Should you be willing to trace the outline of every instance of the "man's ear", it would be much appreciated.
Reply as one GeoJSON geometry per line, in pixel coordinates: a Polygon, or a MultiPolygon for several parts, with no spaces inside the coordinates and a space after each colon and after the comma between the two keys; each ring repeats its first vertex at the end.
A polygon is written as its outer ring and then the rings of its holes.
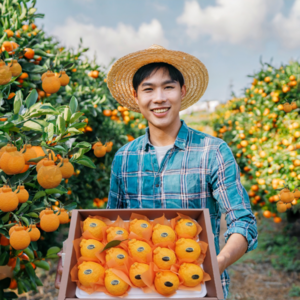
{"type": "Polygon", "coordinates": [[[134,98],[136,103],[138,104],[137,92],[133,89],[132,92],[134,98]]]}
{"type": "Polygon", "coordinates": [[[181,97],[183,98],[186,94],[186,87],[184,84],[181,89],[181,97]]]}

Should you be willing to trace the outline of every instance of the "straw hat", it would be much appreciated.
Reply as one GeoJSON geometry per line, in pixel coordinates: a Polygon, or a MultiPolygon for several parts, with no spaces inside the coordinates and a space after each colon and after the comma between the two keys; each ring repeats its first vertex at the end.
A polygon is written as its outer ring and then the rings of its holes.
{"type": "Polygon", "coordinates": [[[135,112],[140,112],[139,108],[135,101],[133,94],[134,89],[132,81],[135,74],[139,68],[150,63],[159,62],[165,62],[177,68],[183,75],[187,91],[186,96],[182,99],[181,110],[183,110],[197,102],[202,96],[207,88],[209,76],[206,68],[200,60],[189,54],[179,51],[168,50],[158,45],[152,45],[150,48],[132,53],[129,54],[117,60],[112,66],[107,77],[107,85],[113,97],[122,105],[135,112]]]}

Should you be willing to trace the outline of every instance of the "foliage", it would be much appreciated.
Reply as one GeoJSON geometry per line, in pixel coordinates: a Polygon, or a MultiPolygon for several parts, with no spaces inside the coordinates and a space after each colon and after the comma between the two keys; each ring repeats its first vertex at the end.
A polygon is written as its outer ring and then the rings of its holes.
{"type": "Polygon", "coordinates": [[[289,297],[300,297],[300,286],[295,285],[293,284],[289,292],[289,297]]]}
{"type": "MultiPolygon", "coordinates": [[[[277,69],[269,64],[262,64],[261,70],[253,75],[253,81],[251,87],[244,90],[244,97],[238,98],[234,97],[225,104],[218,107],[215,113],[211,114],[211,122],[214,129],[214,135],[226,141],[230,147],[240,168],[242,181],[249,194],[253,209],[257,211],[270,211],[272,216],[277,216],[276,203],[279,199],[278,192],[286,183],[292,192],[299,185],[300,173],[300,160],[299,147],[300,138],[299,107],[288,113],[284,111],[284,104],[294,102],[300,107],[299,97],[300,93],[300,66],[298,62],[292,62],[277,69]]],[[[299,210],[300,205],[294,201],[293,211],[299,210]]],[[[281,219],[273,219],[279,221],[281,219]]]]}
{"type": "Polygon", "coordinates": [[[26,226],[32,223],[39,225],[39,212],[48,207],[55,209],[62,207],[69,211],[77,207],[93,207],[105,207],[109,186],[110,166],[115,153],[119,148],[142,133],[147,123],[138,113],[130,112],[125,108],[119,106],[109,93],[105,80],[107,69],[96,64],[96,58],[91,61],[84,56],[88,48],[83,48],[81,39],[77,51],[65,49],[52,37],[47,37],[45,33],[34,25],[35,18],[44,18],[44,14],[36,13],[35,0],[0,0],[0,56],[8,64],[12,59],[17,59],[22,68],[22,75],[13,77],[8,84],[0,86],[0,147],[11,141],[19,150],[26,143],[42,146],[44,151],[52,149],[59,161],[62,157],[68,157],[75,168],[74,176],[61,182],[57,188],[44,190],[38,183],[34,164],[24,173],[10,176],[1,171],[1,183],[9,183],[14,191],[19,184],[24,184],[30,195],[28,202],[19,205],[15,211],[6,213],[0,211],[0,266],[15,264],[13,268],[13,279],[7,278],[0,280],[0,299],[18,298],[13,292],[4,292],[8,288],[13,289],[15,283],[19,294],[32,290],[42,284],[35,272],[35,268],[50,269],[45,259],[57,257],[58,248],[53,240],[56,233],[42,233],[41,239],[36,242],[31,242],[29,247],[24,250],[15,250],[5,243],[9,237],[8,231],[17,221],[26,226]],[[58,76],[63,69],[69,77],[70,82],[56,93],[48,94],[43,91],[41,75],[48,70],[53,71],[58,76]],[[113,149],[102,158],[95,157],[91,148],[100,139],[102,143],[113,142],[113,149]],[[11,51],[3,46],[7,42],[15,43],[16,47],[11,51]],[[34,56],[29,58],[25,49],[34,50],[34,56]]]}

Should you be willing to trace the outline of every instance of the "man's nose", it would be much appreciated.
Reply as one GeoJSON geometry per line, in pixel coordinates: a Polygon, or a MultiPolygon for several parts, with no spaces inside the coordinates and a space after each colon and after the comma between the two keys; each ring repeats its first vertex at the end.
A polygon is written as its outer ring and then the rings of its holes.
{"type": "Polygon", "coordinates": [[[157,103],[165,102],[167,100],[166,97],[166,96],[162,88],[157,88],[159,89],[156,89],[153,101],[157,103]]]}

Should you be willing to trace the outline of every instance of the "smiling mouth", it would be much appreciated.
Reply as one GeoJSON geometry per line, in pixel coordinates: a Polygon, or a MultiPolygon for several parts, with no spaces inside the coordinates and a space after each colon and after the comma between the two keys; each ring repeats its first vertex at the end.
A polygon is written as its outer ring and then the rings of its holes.
{"type": "Polygon", "coordinates": [[[156,113],[163,113],[169,110],[170,108],[171,107],[167,108],[155,109],[151,110],[156,113]]]}

